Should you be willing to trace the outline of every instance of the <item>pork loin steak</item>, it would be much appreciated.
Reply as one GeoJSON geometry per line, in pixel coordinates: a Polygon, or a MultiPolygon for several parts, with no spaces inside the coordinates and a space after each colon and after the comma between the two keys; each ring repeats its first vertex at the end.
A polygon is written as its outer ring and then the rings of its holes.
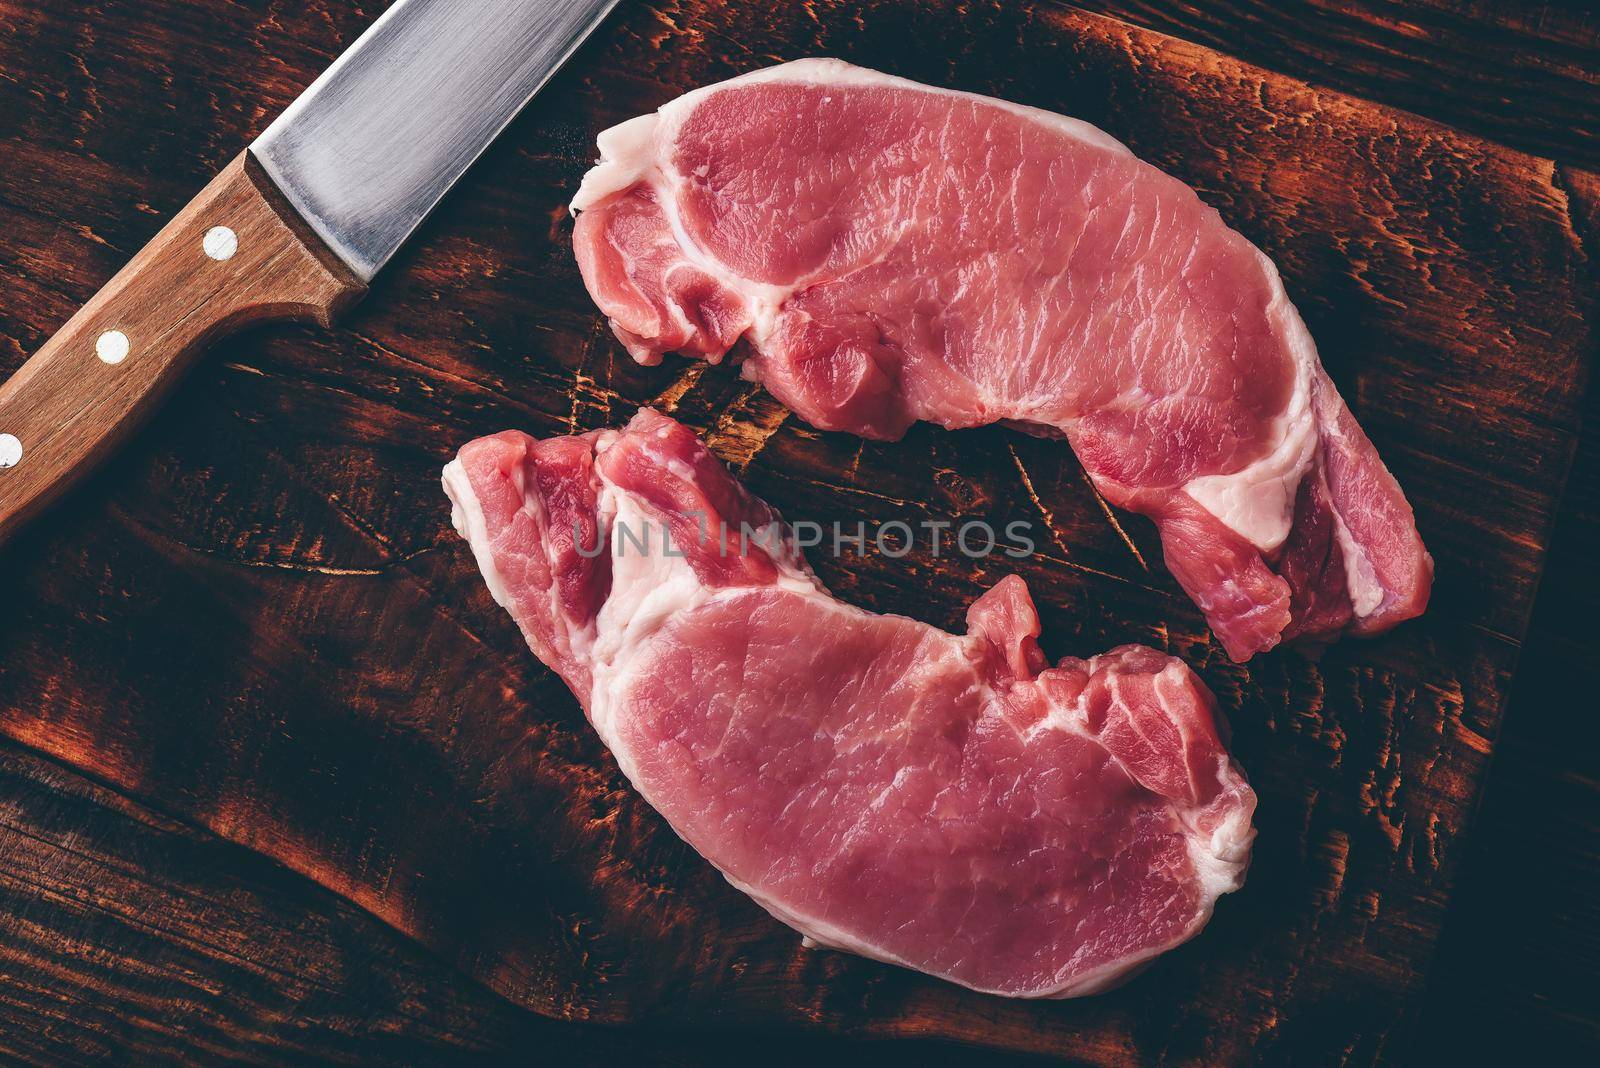
{"type": "Polygon", "coordinates": [[[628,779],[686,841],[772,914],[814,942],[927,972],[982,991],[1014,996],[1061,997],[1098,992],[1201,929],[1219,895],[1240,887],[1249,857],[1255,796],[1219,741],[1211,696],[1184,663],[1143,646],[1125,646],[1102,656],[1048,666],[1036,642],[1040,624],[1023,580],[1009,576],[970,607],[965,637],[898,616],[874,615],[833,599],[809,571],[777,514],[744,491],[684,426],[647,409],[623,431],[537,441],[514,431],[470,442],[444,472],[454,516],[496,600],[510,612],[535,653],[567,682],[628,779]]]}
{"type": "Polygon", "coordinates": [[[989,98],[932,88],[832,60],[801,60],[698,90],[599,136],[602,158],[577,193],[576,255],[589,290],[635,358],[649,364],[670,350],[718,361],[741,336],[751,343],[744,371],[816,427],[893,440],[919,419],[955,429],[1004,420],[1067,438],[1104,497],[1158,523],[1168,564],[1235,660],[1293,638],[1376,633],[1423,611],[1433,574],[1407,501],[1332,385],[1272,263],[1181,182],[1140,161],[1111,137],[1083,122],[989,98]]]}

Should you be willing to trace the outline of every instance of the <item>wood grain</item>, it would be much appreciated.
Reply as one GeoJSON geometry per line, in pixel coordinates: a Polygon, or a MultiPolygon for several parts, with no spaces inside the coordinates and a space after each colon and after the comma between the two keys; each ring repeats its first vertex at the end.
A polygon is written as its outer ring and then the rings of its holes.
{"type": "Polygon", "coordinates": [[[1591,170],[1600,169],[1600,61],[1600,15],[1585,1],[1507,4],[1501,0],[1280,0],[1078,0],[1073,5],[1202,44],[1310,82],[1392,104],[1509,146],[1591,170]]]}
{"type": "MultiPolygon", "coordinates": [[[[418,1068],[437,1065],[548,1063],[578,1068],[626,1063],[647,1068],[734,1068],[756,1062],[786,1068],[817,1063],[817,1042],[792,1041],[775,1050],[756,1037],[640,1033],[549,1021],[516,1008],[322,888],[252,853],[181,825],[37,756],[0,743],[0,985],[0,1059],[9,1064],[392,1064],[418,1068]]],[[[839,1065],[884,1065],[881,1046],[832,1043],[826,1054],[839,1065]]],[[[927,1065],[950,1050],[924,1041],[897,1052],[927,1065]]]]}
{"type": "Polygon", "coordinates": [[[478,1051],[537,1041],[570,1051],[573,1043],[561,1028],[515,1010],[484,990],[449,990],[438,980],[446,968],[397,937],[373,937],[370,920],[349,905],[265,860],[165,819],[40,758],[0,748],[0,849],[8,860],[0,878],[0,1058],[10,1063],[156,1062],[287,1064],[347,1058],[356,1053],[411,1063],[444,1063],[478,1051]],[[160,954],[129,955],[125,946],[159,943],[160,954]]]}
{"type": "Polygon", "coordinates": [[[142,425],[208,344],[229,331],[278,320],[308,320],[330,326],[333,316],[365,292],[365,287],[301,222],[247,152],[242,152],[9,379],[0,384],[0,431],[18,442],[0,473],[0,543],[104,460],[142,425]],[[209,251],[205,243],[215,230],[221,243],[209,251]]]}
{"type": "MultiPolygon", "coordinates": [[[[1549,1056],[1580,1064],[1600,1055],[1600,1019],[1595,994],[1600,985],[1600,844],[1600,718],[1587,713],[1583,696],[1600,670],[1600,645],[1592,637],[1593,621],[1600,616],[1600,569],[1595,568],[1595,547],[1600,545],[1600,384],[1591,377],[1575,463],[1556,525],[1533,619],[1512,691],[1483,806],[1443,934],[1410,1049],[1463,1063],[1507,1062],[1520,1056],[1531,1033],[1549,1056]]],[[[1600,177],[1568,170],[1565,182],[1593,263],[1600,252],[1600,177]]]]}
{"type": "MultiPolygon", "coordinates": [[[[879,3],[768,9],[698,3],[629,5],[546,91],[338,335],[281,332],[227,343],[126,457],[0,557],[0,596],[21,608],[0,641],[0,729],[307,874],[541,1014],[576,1019],[869,1036],[933,1035],[1096,1062],[1378,1059],[1414,1008],[1509,686],[1576,429],[1594,286],[1553,164],[1117,22],[1052,7],[879,3]],[[811,953],[717,879],[629,791],[563,691],[528,655],[482,589],[436,495],[437,468],[464,438],[510,425],[545,434],[615,423],[648,399],[673,408],[744,464],[749,484],[796,519],[1052,517],[1052,544],[1020,568],[1046,607],[1046,647],[1058,655],[1136,639],[1167,647],[1200,668],[1232,715],[1236,748],[1263,798],[1256,870],[1206,933],[1121,992],[1088,1002],[1042,1005],[997,1002],[860,960],[811,953]],[[923,428],[895,447],[808,432],[725,369],[635,368],[604,332],[575,277],[562,205],[588,161],[594,131],[695,85],[772,61],[821,52],[1085,116],[1190,183],[1278,260],[1339,384],[1412,497],[1441,576],[1433,612],[1379,642],[1341,644],[1319,661],[1277,652],[1244,670],[1228,663],[1160,566],[1144,525],[1114,530],[1065,451],[997,429],[948,435],[923,428]]],[[[131,34],[151,70],[174,72],[211,161],[247,138],[363,23],[353,9],[309,5],[229,34],[234,14],[173,0],[151,15],[96,4],[89,43],[65,20],[16,9],[0,95],[40,104],[0,135],[9,165],[0,199],[16,226],[0,267],[17,298],[0,317],[20,353],[117,253],[85,237],[56,244],[67,216],[111,244],[135,246],[146,235],[112,204],[119,196],[182,197],[160,159],[94,115],[129,76],[116,50],[131,34]],[[70,77],[29,57],[57,37],[101,76],[70,77]],[[232,41],[211,83],[191,73],[198,40],[232,41]],[[82,177],[38,209],[29,195],[67,166],[82,177]]],[[[948,625],[999,571],[916,557],[817,560],[826,581],[851,601],[948,625]]],[[[170,106],[159,97],[128,121],[162,129],[170,106]]]]}

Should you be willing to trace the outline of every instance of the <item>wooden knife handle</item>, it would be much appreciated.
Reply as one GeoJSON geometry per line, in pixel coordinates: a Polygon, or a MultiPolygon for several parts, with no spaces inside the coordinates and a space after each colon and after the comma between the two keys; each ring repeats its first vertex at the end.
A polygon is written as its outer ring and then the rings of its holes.
{"type": "Polygon", "coordinates": [[[224,333],[269,320],[310,320],[325,323],[366,291],[364,285],[298,218],[247,151],[233,161],[0,389],[0,542],[111,453],[150,412],[209,342],[224,333]]]}

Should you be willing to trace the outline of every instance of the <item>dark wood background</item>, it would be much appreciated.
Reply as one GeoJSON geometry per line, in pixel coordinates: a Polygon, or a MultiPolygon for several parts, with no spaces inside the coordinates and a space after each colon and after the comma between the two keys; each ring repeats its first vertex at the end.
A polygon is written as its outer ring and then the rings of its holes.
{"type": "MultiPolygon", "coordinates": [[[[0,558],[0,918],[0,1055],[43,1064],[97,1061],[711,1063],[1001,1060],[1050,1053],[1087,1061],[1377,1061],[1600,1044],[1599,787],[1592,697],[1600,461],[1589,390],[1600,160],[1596,21],[1578,8],[1433,2],[1003,5],[821,1],[803,6],[628,2],[485,160],[340,332],[268,332],[224,344],[127,454],[0,558]],[[567,696],[518,645],[446,528],[435,472],[465,437],[510,425],[545,433],[614,423],[645,399],[674,407],[792,518],[1047,514],[1061,537],[1028,567],[1055,654],[1142,639],[1186,656],[1232,709],[1238,749],[1264,797],[1256,871],[1204,935],[1122,992],[1063,1006],[1006,1004],[834,954],[812,954],[716,880],[629,794],[567,696]],[[1336,378],[1410,492],[1441,568],[1434,612],[1388,639],[1342,645],[1319,661],[1279,652],[1242,671],[1225,662],[1157,562],[1143,526],[1110,524],[1061,450],[996,430],[870,446],[805,430],[731,375],[672,362],[648,372],[621,361],[575,281],[562,209],[599,127],[737,70],[818,52],[1083,115],[1188,181],[1279,261],[1336,378]]],[[[0,3],[0,371],[11,370],[383,8],[381,3],[0,3]]],[[[949,625],[992,575],[911,560],[818,561],[831,585],[849,599],[949,625]]]]}

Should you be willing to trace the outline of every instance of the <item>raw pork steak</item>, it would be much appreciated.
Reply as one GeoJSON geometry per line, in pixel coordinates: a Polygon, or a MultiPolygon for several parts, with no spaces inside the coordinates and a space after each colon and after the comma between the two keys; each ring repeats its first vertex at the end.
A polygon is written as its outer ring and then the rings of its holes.
{"type": "Polygon", "coordinates": [[[1160,527],[1167,563],[1236,660],[1292,638],[1376,633],[1423,611],[1433,573],[1406,499],[1335,390],[1271,262],[1177,180],[1140,161],[1106,134],[1077,120],[996,100],[932,88],[830,60],[801,60],[698,90],[600,135],[601,158],[577,194],[576,254],[589,290],[635,358],[653,364],[668,350],[719,360],[741,336],[751,343],[744,370],[816,427],[893,440],[919,419],[962,428],[1003,420],[1068,438],[1097,487],[1113,503],[1150,516],[1160,527]]]}
{"type": "Polygon", "coordinates": [[[630,781],[682,837],[764,908],[815,942],[924,971],[983,991],[1036,998],[1097,992],[1203,927],[1218,896],[1241,885],[1249,854],[1255,797],[1219,741],[1210,694],[1182,662],[1139,645],[1049,667],[1035,640],[1040,626],[1024,582],[1010,576],[970,607],[965,637],[900,617],[874,615],[833,599],[807,569],[777,514],[741,488],[685,427],[646,410],[623,431],[537,441],[514,431],[468,443],[444,473],[455,517],[496,600],[510,611],[535,653],[565,679],[630,781]]]}

